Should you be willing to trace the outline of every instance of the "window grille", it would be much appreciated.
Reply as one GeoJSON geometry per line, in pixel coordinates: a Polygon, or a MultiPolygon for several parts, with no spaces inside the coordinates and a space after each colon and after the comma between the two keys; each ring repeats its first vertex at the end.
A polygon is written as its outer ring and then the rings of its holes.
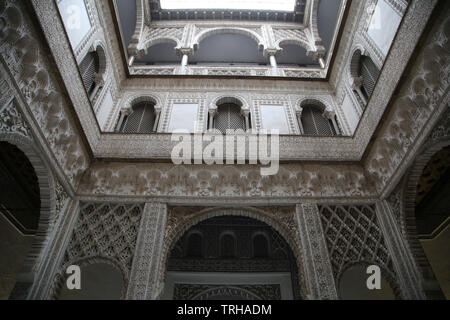
{"type": "Polygon", "coordinates": [[[232,235],[226,234],[228,235],[224,235],[221,239],[221,256],[224,258],[231,258],[235,257],[235,241],[232,235]]]}
{"type": "Polygon", "coordinates": [[[253,253],[255,258],[264,258],[268,257],[268,243],[266,238],[262,235],[258,235],[253,238],[253,253]]]}
{"type": "Polygon", "coordinates": [[[360,95],[356,90],[353,90],[353,93],[357,100],[357,101],[359,104],[363,109],[365,108],[365,104],[360,95]]]}
{"type": "Polygon", "coordinates": [[[190,257],[201,257],[202,255],[202,239],[201,235],[197,234],[192,234],[191,236],[190,234],[188,241],[187,256],[190,257]]]}
{"type": "Polygon", "coordinates": [[[362,56],[360,66],[360,73],[362,77],[363,81],[362,88],[367,100],[372,94],[375,87],[376,82],[379,76],[380,71],[369,56],[362,56]]]}
{"type": "Polygon", "coordinates": [[[120,131],[126,133],[149,133],[153,132],[153,128],[155,123],[156,115],[155,117],[154,106],[151,102],[141,102],[133,107],[133,112],[128,116],[124,120],[120,131]]]}
{"type": "Polygon", "coordinates": [[[321,111],[317,107],[313,106],[304,106],[301,119],[304,132],[305,135],[333,136],[337,135],[333,124],[331,120],[327,119],[323,116],[321,111]]]}
{"type": "Polygon", "coordinates": [[[234,104],[224,104],[219,106],[218,107],[218,111],[215,117],[214,123],[215,123],[214,127],[220,131],[225,134],[227,129],[232,129],[234,130],[241,129],[245,131],[245,118],[241,115],[241,111],[240,107],[234,104]]]}
{"type": "Polygon", "coordinates": [[[88,94],[91,94],[95,87],[95,76],[99,71],[99,58],[97,52],[89,52],[82,61],[79,66],[79,67],[83,82],[83,84],[88,94]]]}

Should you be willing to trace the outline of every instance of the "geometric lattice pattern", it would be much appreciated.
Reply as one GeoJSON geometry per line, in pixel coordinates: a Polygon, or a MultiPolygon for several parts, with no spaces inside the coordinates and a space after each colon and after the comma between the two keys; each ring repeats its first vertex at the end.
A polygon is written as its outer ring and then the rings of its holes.
{"type": "Polygon", "coordinates": [[[376,65],[374,63],[371,58],[366,56],[361,56],[360,72],[363,81],[362,86],[364,90],[367,95],[367,99],[371,97],[380,73],[380,71],[376,65]]]}
{"type": "Polygon", "coordinates": [[[121,132],[130,133],[152,133],[153,131],[156,118],[155,111],[153,103],[147,102],[142,102],[132,107],[133,111],[130,115],[126,117],[122,127],[121,132]]]}
{"type": "Polygon", "coordinates": [[[133,205],[93,204],[87,204],[80,211],[80,215],[76,224],[69,244],[64,257],[64,267],[81,259],[103,257],[114,259],[124,270],[131,270],[131,266],[138,232],[143,209],[143,205],[133,205]]]}
{"type": "Polygon", "coordinates": [[[394,274],[392,262],[388,250],[385,245],[382,233],[378,225],[374,205],[348,206],[329,206],[323,205],[319,207],[324,232],[335,279],[336,281],[341,273],[348,264],[359,262],[365,262],[379,265],[394,274]]]}
{"type": "Polygon", "coordinates": [[[335,136],[336,132],[330,120],[324,117],[319,109],[315,106],[304,106],[303,108],[301,120],[305,136],[306,135],[331,136],[335,136]]]}
{"type": "Polygon", "coordinates": [[[99,71],[99,58],[97,52],[89,52],[82,61],[79,66],[80,71],[85,89],[90,94],[94,87],[96,73],[99,71]]]}
{"type": "Polygon", "coordinates": [[[218,111],[215,117],[214,122],[214,128],[220,130],[224,135],[227,129],[231,129],[235,130],[240,129],[245,130],[245,120],[241,113],[241,109],[239,106],[232,104],[225,104],[218,106],[218,111]]]}

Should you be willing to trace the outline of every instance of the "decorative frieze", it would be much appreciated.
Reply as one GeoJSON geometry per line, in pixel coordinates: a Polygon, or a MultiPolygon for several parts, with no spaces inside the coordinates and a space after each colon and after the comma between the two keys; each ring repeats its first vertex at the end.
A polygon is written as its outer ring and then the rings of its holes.
{"type": "Polygon", "coordinates": [[[243,198],[261,199],[294,198],[298,197],[307,198],[358,198],[362,199],[376,196],[373,184],[366,176],[361,167],[350,165],[317,165],[311,164],[281,165],[278,173],[272,176],[261,176],[259,166],[243,165],[237,166],[215,165],[207,166],[131,163],[94,163],[84,176],[79,191],[80,195],[109,196],[124,196],[181,197],[201,201],[211,199],[228,199],[243,198]]]}

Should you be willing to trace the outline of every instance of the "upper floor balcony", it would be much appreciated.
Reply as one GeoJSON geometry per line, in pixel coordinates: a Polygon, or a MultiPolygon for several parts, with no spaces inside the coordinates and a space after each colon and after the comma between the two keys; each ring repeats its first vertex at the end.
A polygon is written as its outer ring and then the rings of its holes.
{"type": "Polygon", "coordinates": [[[265,77],[307,79],[326,79],[333,60],[333,54],[338,42],[348,4],[346,0],[327,1],[305,0],[266,1],[264,9],[261,3],[253,1],[226,2],[225,9],[220,9],[220,2],[211,4],[206,3],[204,8],[198,8],[197,2],[193,3],[168,0],[141,0],[135,1],[115,0],[111,2],[116,26],[119,31],[124,63],[130,76],[245,77],[265,77]]]}

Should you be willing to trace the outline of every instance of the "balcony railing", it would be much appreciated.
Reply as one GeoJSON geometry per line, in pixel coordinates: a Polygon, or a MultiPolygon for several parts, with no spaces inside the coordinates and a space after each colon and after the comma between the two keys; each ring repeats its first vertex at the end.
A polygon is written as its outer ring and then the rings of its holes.
{"type": "Polygon", "coordinates": [[[276,68],[269,66],[228,66],[222,65],[216,66],[212,65],[204,66],[198,66],[192,65],[185,67],[177,65],[134,65],[130,67],[130,75],[149,76],[170,76],[174,75],[197,76],[219,76],[242,77],[269,77],[292,78],[301,78],[322,79],[326,78],[326,70],[318,68],[286,67],[281,66],[276,68]]]}

